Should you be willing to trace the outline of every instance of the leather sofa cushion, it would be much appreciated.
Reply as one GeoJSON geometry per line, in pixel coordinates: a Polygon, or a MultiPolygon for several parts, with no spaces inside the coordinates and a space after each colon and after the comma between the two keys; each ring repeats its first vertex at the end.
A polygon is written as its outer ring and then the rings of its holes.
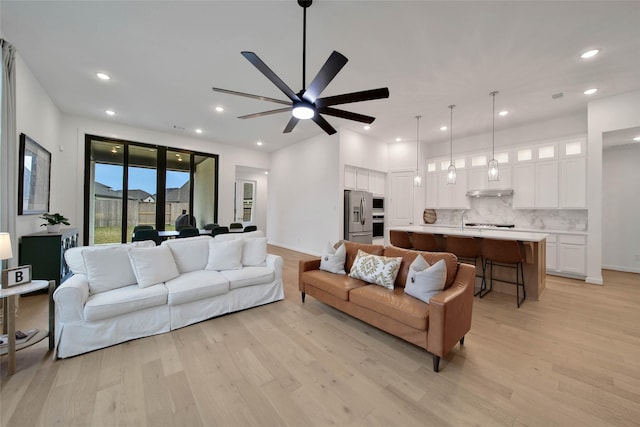
{"type": "Polygon", "coordinates": [[[379,286],[369,285],[350,291],[349,298],[351,303],[361,306],[387,317],[419,330],[427,330],[428,322],[428,315],[429,307],[426,303],[405,294],[403,288],[397,288],[390,290],[379,286]]]}
{"type": "Polygon", "coordinates": [[[168,290],[164,284],[153,285],[145,288],[141,288],[135,284],[92,295],[88,298],[84,307],[84,318],[88,321],[102,320],[131,312],[139,311],[148,308],[167,304],[168,290]]]}
{"type": "Polygon", "coordinates": [[[216,271],[201,270],[181,274],[177,278],[164,282],[169,292],[168,299],[168,305],[176,305],[224,294],[229,291],[229,282],[221,273],[216,271]]]}
{"type": "Polygon", "coordinates": [[[384,246],[380,245],[365,244],[352,242],[348,241],[344,241],[346,249],[346,255],[345,270],[348,275],[359,250],[362,250],[369,254],[382,256],[384,252],[384,246]]]}
{"type": "Polygon", "coordinates": [[[345,301],[349,301],[349,292],[354,289],[368,285],[366,282],[352,278],[347,275],[336,274],[320,270],[311,270],[304,273],[304,279],[305,285],[310,285],[326,292],[345,301]]]}
{"type": "Polygon", "coordinates": [[[429,265],[433,265],[441,259],[445,261],[447,271],[447,275],[444,290],[451,286],[457,274],[457,266],[458,260],[456,255],[444,252],[425,252],[410,250],[390,246],[384,249],[384,256],[389,257],[402,257],[403,259],[399,272],[396,278],[395,285],[396,288],[405,286],[409,267],[418,254],[422,254],[429,265]]]}

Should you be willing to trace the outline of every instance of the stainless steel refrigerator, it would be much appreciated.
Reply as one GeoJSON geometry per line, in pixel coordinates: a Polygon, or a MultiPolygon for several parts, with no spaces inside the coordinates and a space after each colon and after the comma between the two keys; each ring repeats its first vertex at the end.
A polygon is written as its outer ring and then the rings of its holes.
{"type": "Polygon", "coordinates": [[[372,214],[372,193],[360,191],[345,190],[344,195],[344,238],[347,240],[360,243],[366,243],[371,244],[373,237],[372,214]]]}

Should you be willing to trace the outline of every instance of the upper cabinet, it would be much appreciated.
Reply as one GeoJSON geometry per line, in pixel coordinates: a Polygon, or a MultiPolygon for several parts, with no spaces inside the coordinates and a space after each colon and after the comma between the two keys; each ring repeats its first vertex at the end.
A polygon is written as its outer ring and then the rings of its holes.
{"type": "Polygon", "coordinates": [[[345,165],[344,184],[345,189],[365,191],[371,192],[374,195],[384,197],[386,189],[386,173],[347,165],[345,165]]]}
{"type": "Polygon", "coordinates": [[[585,144],[583,140],[564,142],[561,146],[560,172],[559,179],[560,183],[559,190],[559,202],[560,208],[586,208],[586,167],[585,144]]]}

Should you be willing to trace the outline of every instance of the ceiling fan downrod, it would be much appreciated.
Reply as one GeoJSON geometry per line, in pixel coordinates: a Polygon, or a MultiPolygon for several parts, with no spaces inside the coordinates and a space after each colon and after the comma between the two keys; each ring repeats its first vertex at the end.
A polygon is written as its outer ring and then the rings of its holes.
{"type": "Polygon", "coordinates": [[[303,41],[302,64],[302,86],[301,93],[305,91],[306,85],[306,78],[305,80],[306,72],[306,14],[307,8],[311,6],[313,0],[298,0],[298,4],[303,8],[303,41]]]}

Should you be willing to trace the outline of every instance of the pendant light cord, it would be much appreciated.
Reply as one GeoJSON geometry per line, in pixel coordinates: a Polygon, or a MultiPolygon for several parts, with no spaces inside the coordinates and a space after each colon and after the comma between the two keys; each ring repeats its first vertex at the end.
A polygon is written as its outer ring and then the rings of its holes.
{"type": "Polygon", "coordinates": [[[452,145],[452,133],[453,113],[453,109],[455,106],[456,105],[451,105],[449,106],[450,110],[450,164],[453,165],[452,145]]]}
{"type": "Polygon", "coordinates": [[[415,117],[417,121],[417,130],[416,149],[416,173],[419,169],[419,143],[420,145],[419,136],[419,121],[422,116],[419,115],[415,116],[415,117]]]}
{"type": "Polygon", "coordinates": [[[494,91],[489,94],[492,96],[493,100],[492,99],[493,104],[492,125],[492,159],[495,159],[495,97],[498,93],[498,91],[494,91]]]}

